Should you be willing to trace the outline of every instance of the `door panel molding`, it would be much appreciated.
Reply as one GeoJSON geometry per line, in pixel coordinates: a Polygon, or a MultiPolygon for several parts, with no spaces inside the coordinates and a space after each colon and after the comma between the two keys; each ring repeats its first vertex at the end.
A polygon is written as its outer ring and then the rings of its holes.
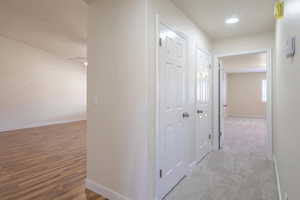
{"type": "Polygon", "coordinates": [[[195,126],[196,124],[195,130],[196,142],[195,140],[196,156],[196,161],[198,162],[202,160],[211,150],[211,139],[210,135],[214,134],[213,133],[212,128],[212,94],[212,56],[208,51],[204,50],[197,45],[195,51],[196,49],[195,56],[196,54],[195,67],[196,71],[195,76],[195,109],[196,113],[195,126]],[[206,77],[202,77],[205,75],[206,77]]]}

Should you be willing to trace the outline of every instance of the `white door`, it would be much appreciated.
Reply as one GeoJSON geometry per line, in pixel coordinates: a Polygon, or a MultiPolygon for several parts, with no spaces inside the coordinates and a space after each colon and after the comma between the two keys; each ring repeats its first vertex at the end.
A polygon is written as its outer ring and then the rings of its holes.
{"type": "Polygon", "coordinates": [[[226,119],[228,111],[227,98],[227,92],[228,88],[227,87],[227,83],[228,75],[224,69],[223,76],[223,87],[222,85],[223,89],[223,102],[224,106],[223,104],[224,109],[223,118],[226,119]]]}
{"type": "Polygon", "coordinates": [[[225,111],[227,106],[225,100],[225,95],[226,97],[225,91],[226,93],[225,86],[226,86],[225,79],[225,75],[226,75],[224,70],[223,65],[221,61],[219,61],[219,148],[222,148],[224,143],[224,133],[225,115],[225,111]]]}
{"type": "Polygon", "coordinates": [[[159,63],[159,115],[158,158],[159,175],[158,188],[158,198],[161,199],[167,195],[186,174],[186,144],[188,134],[186,130],[186,122],[189,118],[189,115],[186,111],[186,75],[186,40],[171,29],[166,26],[161,24],[160,26],[159,63]]]}
{"type": "Polygon", "coordinates": [[[210,58],[209,54],[197,48],[196,57],[196,70],[197,68],[196,77],[196,113],[197,111],[196,118],[196,144],[197,150],[196,148],[197,160],[199,161],[209,153],[210,149],[210,142],[212,134],[211,117],[211,79],[211,75],[210,58]]]}

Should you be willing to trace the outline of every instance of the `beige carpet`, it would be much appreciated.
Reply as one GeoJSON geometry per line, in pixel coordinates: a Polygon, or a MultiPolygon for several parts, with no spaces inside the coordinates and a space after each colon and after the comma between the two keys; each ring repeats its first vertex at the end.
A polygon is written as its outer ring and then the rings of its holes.
{"type": "Polygon", "coordinates": [[[211,153],[196,167],[191,176],[186,178],[167,196],[166,200],[278,200],[277,195],[275,174],[272,161],[266,160],[265,147],[265,139],[266,131],[265,120],[259,119],[246,119],[232,118],[225,121],[225,135],[224,148],[220,151],[211,153]]]}

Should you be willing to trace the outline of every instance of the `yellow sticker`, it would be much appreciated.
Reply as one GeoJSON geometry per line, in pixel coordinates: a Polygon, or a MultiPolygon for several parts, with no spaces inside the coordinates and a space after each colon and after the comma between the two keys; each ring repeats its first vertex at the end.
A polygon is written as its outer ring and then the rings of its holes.
{"type": "Polygon", "coordinates": [[[282,2],[279,0],[277,0],[275,4],[274,10],[274,14],[276,19],[282,19],[284,16],[284,2],[282,2]]]}

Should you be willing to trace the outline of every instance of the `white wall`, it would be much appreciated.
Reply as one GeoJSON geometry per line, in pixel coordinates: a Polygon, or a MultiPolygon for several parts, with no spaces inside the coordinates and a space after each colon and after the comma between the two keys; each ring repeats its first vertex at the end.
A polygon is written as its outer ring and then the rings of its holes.
{"type": "Polygon", "coordinates": [[[266,103],[262,101],[262,80],[266,80],[266,72],[253,72],[251,73],[232,73],[228,74],[227,81],[227,107],[226,111],[227,116],[238,117],[249,117],[266,118],[266,103]]]}
{"type": "MultiPolygon", "coordinates": [[[[156,40],[155,23],[156,16],[158,12],[164,21],[175,27],[179,31],[184,32],[189,38],[189,75],[194,77],[195,46],[197,42],[204,49],[210,49],[210,41],[189,19],[168,0],[104,0],[100,1],[91,1],[89,8],[89,32],[88,55],[89,64],[88,73],[88,134],[87,143],[88,147],[87,182],[89,186],[96,186],[103,195],[125,199],[140,200],[154,200],[155,176],[155,103],[156,96],[155,51],[156,40]]],[[[192,78],[190,83],[189,102],[189,112],[194,113],[194,87],[192,78]]],[[[189,155],[188,162],[192,161],[194,157],[191,146],[188,150],[189,155]]],[[[193,119],[191,118],[190,141],[194,135],[193,119]]]]}
{"type": "Polygon", "coordinates": [[[228,54],[245,52],[261,50],[269,48],[274,48],[275,44],[275,37],[274,32],[269,32],[271,33],[263,33],[252,35],[251,35],[240,37],[229,38],[221,40],[217,40],[213,41],[213,50],[214,54],[220,55],[221,54],[228,54]]]}
{"type": "Polygon", "coordinates": [[[86,69],[81,65],[64,60],[50,54],[42,50],[34,48],[23,43],[0,36],[0,58],[1,62],[0,73],[0,131],[10,130],[36,126],[67,121],[80,120],[85,120],[86,104],[86,69]]]}
{"type": "Polygon", "coordinates": [[[147,25],[146,21],[147,9],[147,0],[102,0],[100,1],[92,1],[89,7],[89,16],[88,59],[89,63],[88,72],[88,106],[87,163],[87,183],[95,183],[102,188],[101,194],[110,199],[132,199],[139,200],[150,196],[146,193],[148,188],[147,171],[149,160],[147,153],[147,138],[149,122],[148,117],[149,110],[148,97],[149,77],[147,61],[147,25]]]}
{"type": "Polygon", "coordinates": [[[230,56],[222,57],[221,59],[224,69],[225,72],[245,72],[250,71],[248,72],[262,71],[266,71],[266,67],[267,55],[266,53],[261,53],[257,54],[247,54],[234,56],[230,56]]]}
{"type": "Polygon", "coordinates": [[[299,171],[300,167],[300,156],[299,149],[300,141],[299,128],[300,110],[299,106],[300,98],[300,83],[299,85],[300,77],[300,27],[299,23],[300,15],[300,0],[285,0],[285,17],[277,22],[276,40],[277,50],[277,82],[275,82],[275,86],[277,89],[277,112],[275,118],[276,117],[274,141],[274,149],[277,160],[282,190],[282,199],[284,200],[285,193],[287,192],[290,200],[294,200],[299,199],[300,194],[299,189],[299,185],[300,175],[299,171]],[[296,43],[296,56],[292,59],[287,59],[284,54],[286,42],[289,36],[297,36],[296,43]]]}

